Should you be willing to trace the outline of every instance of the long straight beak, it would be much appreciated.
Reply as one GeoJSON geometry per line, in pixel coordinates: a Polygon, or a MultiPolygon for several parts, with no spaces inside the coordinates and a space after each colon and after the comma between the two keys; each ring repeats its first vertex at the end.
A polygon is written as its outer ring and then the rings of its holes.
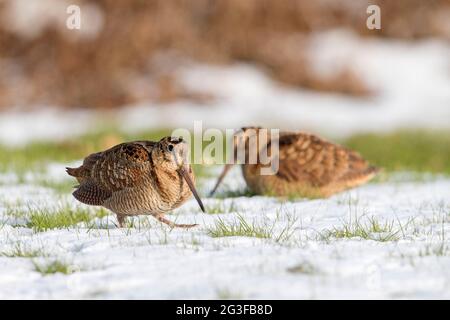
{"type": "Polygon", "coordinates": [[[178,171],[183,177],[188,185],[191,191],[199,205],[202,211],[205,213],[204,205],[203,204],[197,192],[192,180],[191,179],[188,173],[184,167],[181,167],[178,171]]]}
{"type": "Polygon", "coordinates": [[[229,171],[233,165],[234,164],[226,164],[224,167],[224,168],[216,183],[216,184],[213,189],[210,193],[210,196],[212,196],[215,192],[223,180],[226,175],[229,171]]]}

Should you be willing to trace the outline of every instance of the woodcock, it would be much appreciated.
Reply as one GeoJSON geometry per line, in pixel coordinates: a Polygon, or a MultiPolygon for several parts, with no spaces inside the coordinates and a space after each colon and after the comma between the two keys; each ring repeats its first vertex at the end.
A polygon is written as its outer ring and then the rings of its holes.
{"type": "Polygon", "coordinates": [[[72,194],[76,199],[85,204],[104,207],[114,212],[117,216],[120,228],[124,226],[125,217],[137,215],[152,215],[160,221],[172,227],[179,227],[188,228],[196,226],[196,224],[176,224],[164,218],[164,214],[180,206],[190,198],[193,193],[203,213],[205,210],[194,186],[195,178],[192,168],[187,160],[188,150],[188,144],[181,138],[165,137],[158,142],[146,141],[136,141],[119,144],[105,151],[92,154],[85,158],[82,165],[77,168],[67,168],[68,174],[75,177],[80,184],[72,194]]]}
{"type": "MultiPolygon", "coordinates": [[[[356,152],[339,145],[328,142],[314,135],[300,132],[280,132],[278,138],[279,149],[274,154],[270,154],[272,140],[268,129],[248,127],[237,132],[232,139],[236,156],[236,149],[244,143],[245,159],[249,160],[249,148],[251,143],[256,143],[258,152],[268,150],[267,154],[271,157],[277,156],[279,160],[278,170],[271,175],[262,175],[260,170],[268,165],[261,164],[258,157],[253,165],[245,161],[241,165],[243,176],[250,191],[257,194],[265,194],[279,196],[294,196],[310,198],[328,197],[334,194],[362,184],[374,177],[379,170],[371,165],[356,152]],[[263,135],[261,140],[260,130],[263,135]]],[[[233,164],[226,164],[211,194],[215,192],[229,170],[233,164]]]]}

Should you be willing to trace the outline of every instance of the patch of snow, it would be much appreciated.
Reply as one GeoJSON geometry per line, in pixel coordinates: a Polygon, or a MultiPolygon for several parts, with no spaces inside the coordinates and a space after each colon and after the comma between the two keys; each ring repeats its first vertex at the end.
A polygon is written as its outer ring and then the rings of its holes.
{"type": "Polygon", "coordinates": [[[125,107],[115,112],[66,112],[53,111],[0,114],[0,143],[21,144],[34,140],[47,139],[59,139],[70,136],[75,136],[103,125],[109,121],[117,124],[127,132],[135,132],[142,129],[173,128],[193,129],[194,121],[202,120],[204,128],[238,128],[245,125],[259,125],[276,128],[312,131],[335,137],[342,137],[361,132],[384,132],[403,128],[450,129],[450,44],[437,40],[422,40],[413,42],[359,37],[347,31],[334,31],[315,34],[307,55],[313,57],[312,66],[319,69],[337,69],[348,66],[359,75],[376,94],[370,98],[357,98],[336,94],[330,94],[287,87],[275,82],[254,66],[238,64],[227,67],[191,64],[181,67],[175,71],[177,77],[185,87],[194,91],[207,92],[217,98],[207,105],[183,100],[168,104],[146,103],[125,107]]]}
{"type": "MultiPolygon", "coordinates": [[[[305,299],[374,298],[405,298],[450,299],[450,256],[449,249],[450,215],[450,180],[445,178],[420,182],[401,182],[373,183],[326,199],[286,201],[268,197],[204,198],[205,208],[225,208],[216,214],[202,214],[195,200],[191,200],[167,217],[180,223],[200,223],[199,227],[189,230],[170,230],[151,217],[133,217],[133,227],[121,230],[115,226],[116,218],[112,215],[94,221],[94,225],[87,226],[82,223],[67,229],[56,229],[45,232],[34,232],[28,228],[18,226],[17,221],[8,216],[7,208],[15,204],[24,212],[24,220],[29,206],[37,206],[50,212],[63,203],[76,207],[83,206],[69,195],[57,195],[50,189],[26,184],[0,186],[0,299],[62,298],[193,299],[212,299],[227,296],[232,298],[305,299]],[[327,231],[340,227],[358,217],[363,224],[372,216],[379,221],[393,224],[398,240],[384,242],[359,238],[323,238],[327,231]],[[275,234],[271,240],[237,236],[213,238],[207,232],[220,219],[229,224],[238,222],[238,214],[250,223],[268,228],[275,234]],[[68,263],[74,272],[68,275],[58,274],[43,275],[36,271],[33,262],[42,265],[56,260],[68,263]],[[32,258],[8,257],[5,253],[12,253],[17,246],[43,252],[48,256],[32,258]],[[275,238],[289,226],[293,236],[277,242],[275,238]],[[439,255],[439,246],[446,246],[445,254],[439,255]],[[301,265],[308,265],[307,272],[302,272],[301,265]]],[[[243,188],[243,183],[238,168],[234,168],[218,192],[219,197],[228,189],[233,190],[243,188]]],[[[214,179],[200,180],[201,193],[207,194],[214,179]]]]}
{"type": "Polygon", "coordinates": [[[207,106],[197,106],[191,102],[179,101],[166,106],[150,105],[145,104],[128,108],[121,112],[122,129],[148,128],[163,122],[166,127],[186,127],[192,129],[194,120],[202,120],[205,127],[234,128],[249,125],[258,125],[288,129],[317,131],[334,136],[346,136],[360,132],[383,132],[404,128],[450,128],[450,44],[435,40],[428,40],[413,42],[360,38],[349,32],[343,31],[317,33],[313,40],[308,52],[313,60],[313,67],[320,69],[337,69],[348,66],[365,80],[376,95],[368,99],[289,88],[282,86],[271,80],[261,71],[250,65],[235,65],[227,68],[201,65],[192,65],[179,70],[178,75],[184,85],[194,91],[205,91],[216,97],[216,101],[207,106]]]}
{"type": "Polygon", "coordinates": [[[0,113],[0,143],[12,146],[24,145],[30,141],[43,140],[61,140],[82,134],[90,130],[98,122],[93,117],[91,112],[78,110],[74,111],[63,110],[58,110],[54,108],[41,108],[38,110],[23,112],[18,111],[6,112],[0,113]]]}

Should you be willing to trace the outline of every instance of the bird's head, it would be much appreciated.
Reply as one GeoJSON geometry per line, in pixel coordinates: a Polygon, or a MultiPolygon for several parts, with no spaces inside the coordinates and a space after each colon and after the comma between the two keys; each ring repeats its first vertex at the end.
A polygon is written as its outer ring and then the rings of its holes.
{"type": "Polygon", "coordinates": [[[189,148],[188,144],[184,141],[182,137],[174,137],[168,136],[163,138],[157,143],[156,148],[160,161],[160,165],[169,170],[178,170],[183,167],[189,166],[189,148]]]}
{"type": "MultiPolygon", "coordinates": [[[[267,135],[269,131],[261,127],[251,126],[248,127],[244,127],[239,130],[234,134],[232,139],[233,157],[224,167],[223,171],[219,177],[215,186],[209,195],[211,196],[214,194],[218,187],[221,183],[226,175],[234,164],[239,163],[244,164],[253,163],[257,163],[259,158],[259,153],[262,146],[259,141],[265,133],[267,135]]],[[[267,144],[267,139],[265,139],[265,144],[267,144]]],[[[260,142],[264,144],[264,141],[260,142]]]]}
{"type": "Polygon", "coordinates": [[[189,156],[189,144],[180,137],[173,137],[169,136],[161,139],[155,147],[158,161],[156,165],[161,166],[164,170],[177,172],[185,180],[203,212],[205,212],[203,204],[197,192],[194,184],[191,178],[192,169],[190,165],[189,156]]]}

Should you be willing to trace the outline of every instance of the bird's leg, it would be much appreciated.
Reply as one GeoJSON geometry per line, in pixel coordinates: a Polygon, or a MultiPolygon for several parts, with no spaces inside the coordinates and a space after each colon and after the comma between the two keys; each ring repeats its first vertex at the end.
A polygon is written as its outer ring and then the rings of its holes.
{"type": "Polygon", "coordinates": [[[124,228],[125,226],[125,221],[126,217],[123,215],[117,215],[117,218],[119,225],[120,228],[124,228]]]}
{"type": "Polygon", "coordinates": [[[198,225],[199,224],[177,224],[171,221],[166,219],[163,215],[159,215],[155,217],[159,220],[157,221],[159,221],[165,224],[166,224],[172,228],[186,228],[186,229],[194,227],[198,225]]]}

